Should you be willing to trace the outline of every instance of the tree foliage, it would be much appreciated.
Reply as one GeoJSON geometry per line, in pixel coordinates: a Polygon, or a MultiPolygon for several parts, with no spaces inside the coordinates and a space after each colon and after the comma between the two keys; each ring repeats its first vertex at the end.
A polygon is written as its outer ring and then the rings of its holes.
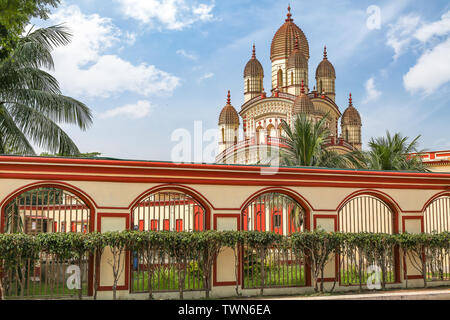
{"type": "Polygon", "coordinates": [[[298,114],[294,119],[293,127],[289,126],[287,122],[283,120],[281,124],[283,130],[285,134],[285,138],[284,142],[288,147],[280,151],[281,157],[281,165],[288,166],[313,166],[320,167],[343,168],[347,167],[347,161],[343,156],[332,150],[327,150],[324,146],[324,142],[329,136],[329,131],[325,126],[325,122],[328,118],[328,114],[315,123],[309,120],[306,114],[298,114]]]}
{"type": "Polygon", "coordinates": [[[26,26],[32,18],[48,19],[51,7],[56,8],[59,4],[61,0],[0,0],[0,60],[8,56],[9,52],[14,46],[23,32],[26,26]]]}
{"type": "MultiPolygon", "coordinates": [[[[287,237],[271,232],[243,231],[233,231],[179,232],[131,231],[81,234],[82,233],[45,233],[34,236],[20,233],[10,234],[0,234],[0,265],[1,269],[0,288],[4,299],[5,272],[13,272],[18,280],[22,299],[24,293],[26,278],[26,267],[35,263],[39,258],[39,251],[54,255],[60,261],[79,261],[90,254],[102,255],[105,248],[111,249],[110,256],[107,262],[111,268],[113,276],[113,298],[117,298],[118,281],[123,274],[126,263],[125,255],[127,251],[138,252],[147,264],[149,285],[153,277],[152,268],[162,263],[161,257],[171,257],[172,264],[177,268],[179,275],[180,298],[183,298],[184,282],[187,263],[196,260],[202,271],[205,294],[209,296],[212,266],[221,250],[226,247],[233,248],[238,252],[243,246],[255,252],[261,261],[265,259],[271,248],[279,248],[291,250],[310,266],[314,290],[323,292],[324,267],[336,256],[357,254],[359,259],[378,265],[382,270],[382,274],[386,274],[387,261],[393,254],[393,248],[397,246],[409,257],[408,262],[423,275],[425,287],[429,265],[437,264],[450,254],[450,232],[426,234],[413,234],[353,233],[327,232],[320,230],[309,232],[295,233],[287,237]]],[[[260,263],[260,272],[254,274],[261,279],[261,294],[264,293],[265,263],[260,263]]],[[[385,279],[381,277],[383,289],[385,287],[385,279]]],[[[149,286],[149,298],[152,298],[151,286],[149,286]]],[[[363,278],[361,274],[364,270],[359,270],[360,275],[359,279],[363,278]]],[[[236,262],[236,270],[240,269],[236,262]]],[[[99,278],[96,273],[96,283],[99,278]]]]}
{"type": "Polygon", "coordinates": [[[425,172],[429,171],[425,166],[418,155],[410,155],[413,153],[418,153],[422,152],[417,150],[420,135],[415,138],[410,142],[408,142],[409,138],[403,136],[399,133],[395,133],[392,137],[388,130],[385,137],[372,138],[369,143],[369,151],[356,151],[349,153],[346,157],[352,164],[356,168],[375,170],[393,170],[402,171],[407,170],[425,172]]]}
{"type": "Polygon", "coordinates": [[[58,25],[32,31],[20,38],[7,58],[0,61],[0,154],[35,154],[32,143],[53,153],[64,155],[76,155],[80,153],[76,145],[68,135],[60,128],[59,123],[76,125],[82,130],[86,130],[92,123],[92,115],[90,109],[84,104],[70,97],[63,95],[60,89],[58,81],[44,69],[52,70],[55,66],[50,52],[56,47],[69,44],[71,35],[64,26],[58,25]]]}

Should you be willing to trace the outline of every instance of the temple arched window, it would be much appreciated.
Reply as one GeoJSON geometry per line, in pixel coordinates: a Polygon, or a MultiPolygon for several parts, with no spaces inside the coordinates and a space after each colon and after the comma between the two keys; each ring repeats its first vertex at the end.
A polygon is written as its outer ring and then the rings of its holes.
{"type": "Polygon", "coordinates": [[[281,69],[278,71],[277,84],[280,89],[283,85],[283,71],[281,69]]]}

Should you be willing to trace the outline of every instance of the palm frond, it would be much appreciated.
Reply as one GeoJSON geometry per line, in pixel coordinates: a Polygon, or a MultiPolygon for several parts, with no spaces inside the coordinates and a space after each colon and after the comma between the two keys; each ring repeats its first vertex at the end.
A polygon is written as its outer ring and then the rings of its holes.
{"type": "Polygon", "coordinates": [[[17,126],[13,118],[3,104],[0,104],[0,153],[5,154],[35,155],[33,148],[21,130],[17,126]]]}
{"type": "Polygon", "coordinates": [[[85,130],[92,124],[92,113],[88,107],[82,103],[70,97],[59,95],[49,92],[39,90],[27,89],[17,89],[12,92],[10,91],[4,93],[0,93],[7,104],[16,105],[25,105],[36,110],[54,121],[73,124],[77,124],[80,129],[85,130]]]}
{"type": "Polygon", "coordinates": [[[12,117],[20,130],[35,144],[50,151],[50,152],[65,155],[76,155],[80,153],[75,143],[70,138],[57,124],[40,112],[26,105],[20,104],[14,104],[8,107],[12,117]]]}

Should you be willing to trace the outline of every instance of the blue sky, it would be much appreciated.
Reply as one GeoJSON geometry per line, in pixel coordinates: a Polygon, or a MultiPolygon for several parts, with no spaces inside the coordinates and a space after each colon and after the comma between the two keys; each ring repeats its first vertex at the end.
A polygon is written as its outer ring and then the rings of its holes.
{"type": "MultiPolygon", "coordinates": [[[[54,50],[56,65],[54,73],[61,84],[64,93],[85,102],[95,113],[94,125],[84,133],[74,127],[63,126],[75,141],[82,152],[99,151],[105,156],[130,159],[171,160],[171,149],[178,143],[171,140],[172,133],[180,127],[194,132],[194,121],[202,121],[203,130],[216,128],[219,114],[226,101],[227,90],[231,90],[232,103],[238,111],[243,101],[243,69],[251,54],[252,43],[256,42],[256,53],[265,70],[265,89],[270,92],[270,43],[275,32],[284,22],[288,2],[261,0],[256,1],[242,0],[107,0],[66,0],[58,9],[54,10],[49,21],[33,21],[35,25],[42,26],[65,22],[75,35],[70,46],[54,50]]],[[[348,105],[348,92],[352,93],[355,107],[360,111],[363,123],[363,141],[365,145],[371,137],[384,135],[386,130],[401,133],[410,137],[422,135],[420,148],[431,150],[450,150],[450,4],[446,1],[342,1],[302,1],[290,1],[294,22],[304,31],[310,46],[309,74],[312,88],[316,68],[322,57],[323,46],[327,45],[328,57],[336,68],[336,101],[342,113],[348,105]],[[379,6],[381,22],[378,29],[367,28],[367,8],[372,5],[379,6]]]]}

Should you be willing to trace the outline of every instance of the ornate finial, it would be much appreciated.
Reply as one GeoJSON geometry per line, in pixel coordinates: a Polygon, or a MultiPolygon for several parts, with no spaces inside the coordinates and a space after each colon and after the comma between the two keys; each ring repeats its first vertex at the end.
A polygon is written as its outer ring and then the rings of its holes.
{"type": "Polygon", "coordinates": [[[304,86],[304,82],[302,78],[301,87],[301,93],[304,94],[305,92],[304,86]]]}
{"type": "Polygon", "coordinates": [[[230,105],[231,103],[230,94],[230,90],[228,90],[227,100],[227,104],[230,105]]]}
{"type": "Polygon", "coordinates": [[[327,50],[325,45],[324,48],[323,59],[327,59],[327,50]]]}
{"type": "Polygon", "coordinates": [[[256,59],[255,48],[255,44],[253,44],[252,57],[252,59],[256,59]]]}
{"type": "Polygon", "coordinates": [[[349,97],[349,106],[353,106],[352,103],[352,95],[350,92],[349,97]]]}
{"type": "Polygon", "coordinates": [[[293,20],[291,17],[292,15],[290,11],[291,11],[291,8],[289,3],[288,8],[287,19],[284,21],[288,22],[292,22],[293,20]]]}

